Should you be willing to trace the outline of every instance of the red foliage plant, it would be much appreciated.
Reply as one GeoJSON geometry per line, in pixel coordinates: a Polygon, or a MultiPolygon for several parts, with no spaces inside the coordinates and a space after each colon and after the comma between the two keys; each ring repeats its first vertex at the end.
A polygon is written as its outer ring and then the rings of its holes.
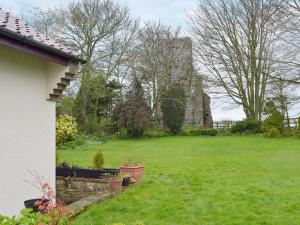
{"type": "MultiPolygon", "coordinates": [[[[48,225],[52,225],[71,224],[67,221],[66,217],[69,213],[69,209],[67,209],[64,205],[62,201],[57,199],[52,189],[49,184],[45,183],[41,186],[42,193],[43,193],[40,200],[36,201],[35,204],[42,213],[42,215],[41,216],[49,218],[49,222],[48,225]]],[[[47,224],[41,223],[37,224],[40,225],[45,225],[47,224]]]]}

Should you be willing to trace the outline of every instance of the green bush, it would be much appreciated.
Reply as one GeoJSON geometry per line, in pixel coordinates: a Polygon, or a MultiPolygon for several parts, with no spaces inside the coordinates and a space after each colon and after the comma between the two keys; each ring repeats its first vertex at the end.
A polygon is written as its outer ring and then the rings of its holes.
{"type": "MultiPolygon", "coordinates": [[[[50,216],[47,213],[42,216],[41,213],[37,212],[38,213],[32,212],[32,209],[23,209],[20,214],[21,215],[17,216],[9,217],[0,215],[0,224],[3,225],[36,225],[38,224],[43,225],[50,224],[51,220],[50,216]]],[[[68,216],[64,216],[60,221],[60,222],[56,224],[63,225],[68,225],[70,224],[70,220],[68,216]]]]}
{"type": "Polygon", "coordinates": [[[181,136],[190,136],[191,135],[190,131],[192,130],[190,129],[182,129],[180,133],[181,136]]]}
{"type": "Polygon", "coordinates": [[[188,131],[190,135],[193,136],[200,136],[201,134],[201,129],[191,129],[187,131],[187,133],[188,131]]]}
{"type": "Polygon", "coordinates": [[[215,129],[209,128],[205,129],[201,129],[201,135],[214,136],[216,136],[218,133],[219,132],[215,129]]]}
{"type": "Polygon", "coordinates": [[[122,128],[117,132],[113,135],[114,140],[115,139],[120,139],[124,140],[129,138],[128,132],[126,128],[122,128]]]}
{"type": "Polygon", "coordinates": [[[84,146],[86,143],[86,141],[84,137],[77,137],[75,140],[71,141],[69,141],[65,143],[59,147],[60,150],[67,149],[76,149],[77,147],[84,146]]]}
{"type": "Polygon", "coordinates": [[[261,121],[256,120],[244,119],[246,120],[236,122],[236,124],[231,128],[231,132],[235,134],[239,133],[240,134],[246,134],[244,133],[255,134],[260,133],[262,132],[261,127],[261,121]]]}
{"type": "Polygon", "coordinates": [[[267,129],[266,136],[270,138],[274,138],[281,137],[281,133],[280,133],[279,129],[275,128],[270,128],[268,131],[267,129]]]}
{"type": "Polygon", "coordinates": [[[56,141],[57,145],[61,145],[69,141],[74,140],[78,132],[77,127],[76,119],[68,115],[61,115],[63,116],[59,116],[56,122],[56,141]]]}
{"type": "Polygon", "coordinates": [[[84,137],[80,137],[76,138],[76,140],[74,142],[76,146],[82,146],[86,144],[86,141],[84,137]]]}
{"type": "Polygon", "coordinates": [[[97,118],[88,118],[86,122],[85,123],[80,125],[80,131],[85,134],[88,135],[100,137],[105,136],[106,134],[103,129],[103,122],[97,118]]]}
{"type": "Polygon", "coordinates": [[[168,132],[162,130],[158,130],[150,129],[152,130],[148,129],[150,130],[146,130],[144,133],[143,137],[149,138],[162,137],[170,136],[171,134],[168,132]]]}
{"type": "Polygon", "coordinates": [[[60,148],[63,149],[73,149],[77,148],[77,146],[75,142],[76,141],[69,141],[71,142],[67,142],[60,148]]]}
{"type": "Polygon", "coordinates": [[[218,134],[218,135],[223,136],[231,136],[232,135],[231,128],[219,128],[218,130],[217,128],[218,134]]]}
{"type": "Polygon", "coordinates": [[[284,117],[279,111],[275,111],[265,119],[262,125],[263,130],[266,132],[268,132],[271,128],[275,128],[279,130],[281,134],[283,131],[283,125],[284,117]]]}
{"type": "Polygon", "coordinates": [[[103,167],[104,161],[104,157],[101,150],[99,150],[95,155],[93,161],[94,167],[98,169],[104,168],[103,167]]]}
{"type": "Polygon", "coordinates": [[[102,144],[106,142],[108,137],[106,136],[100,137],[96,136],[84,135],[86,136],[80,135],[82,136],[77,136],[75,140],[67,142],[60,146],[58,146],[57,150],[70,150],[84,147],[97,145],[102,144]]]}
{"type": "Polygon", "coordinates": [[[179,133],[184,122],[185,117],[186,105],[186,98],[184,89],[178,84],[174,84],[169,86],[167,90],[162,94],[161,106],[161,110],[163,114],[163,120],[165,124],[170,130],[173,134],[177,134],[179,133]]]}
{"type": "Polygon", "coordinates": [[[189,132],[191,136],[198,136],[202,135],[207,136],[216,136],[218,133],[219,132],[215,129],[209,128],[203,128],[199,129],[191,129],[189,132]]]}

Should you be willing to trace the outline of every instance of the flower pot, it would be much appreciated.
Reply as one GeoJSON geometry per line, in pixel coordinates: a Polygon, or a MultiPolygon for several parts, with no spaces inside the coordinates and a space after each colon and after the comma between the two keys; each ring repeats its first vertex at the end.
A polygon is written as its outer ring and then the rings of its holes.
{"type": "Polygon", "coordinates": [[[144,165],[134,166],[127,166],[125,165],[120,167],[120,172],[122,175],[126,175],[125,174],[129,176],[129,177],[134,179],[134,180],[138,182],[140,181],[144,171],[144,165]]]}
{"type": "Polygon", "coordinates": [[[38,211],[38,206],[35,205],[36,202],[42,200],[40,199],[30,199],[25,201],[24,200],[24,204],[25,208],[32,208],[33,210],[33,212],[38,212],[39,210],[38,211]]]}
{"type": "Polygon", "coordinates": [[[110,186],[112,190],[120,190],[122,187],[122,181],[124,180],[117,178],[112,178],[110,181],[110,186]]]}
{"type": "Polygon", "coordinates": [[[130,181],[130,177],[124,177],[122,182],[122,186],[129,186],[130,181]]]}
{"type": "MultiPolygon", "coordinates": [[[[33,212],[39,212],[43,213],[44,212],[38,209],[39,207],[40,206],[34,204],[38,201],[41,201],[41,199],[39,198],[36,199],[31,199],[24,201],[24,204],[25,208],[32,208],[33,210],[33,212]]],[[[46,203],[50,200],[43,200],[43,203],[46,203]]]]}

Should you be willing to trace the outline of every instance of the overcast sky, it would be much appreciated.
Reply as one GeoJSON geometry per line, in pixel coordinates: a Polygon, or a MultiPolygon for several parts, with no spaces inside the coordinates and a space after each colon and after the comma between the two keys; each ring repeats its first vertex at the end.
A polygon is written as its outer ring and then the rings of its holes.
{"type": "MultiPolygon", "coordinates": [[[[129,8],[133,17],[138,17],[145,21],[150,20],[160,20],[164,23],[168,25],[177,26],[181,26],[184,33],[184,35],[188,35],[188,25],[186,19],[186,14],[196,8],[198,0],[118,0],[121,4],[126,4],[129,8]]],[[[0,0],[0,7],[6,10],[12,11],[17,14],[18,14],[23,10],[32,6],[44,9],[67,5],[66,4],[72,0],[0,0]]],[[[234,107],[224,104],[220,104],[216,99],[212,99],[212,109],[214,120],[230,119],[237,120],[244,118],[244,114],[240,107],[238,108],[234,107]]],[[[293,111],[292,114],[297,114],[299,112],[299,108],[293,111]]]]}
{"type": "MultiPolygon", "coordinates": [[[[161,19],[165,23],[174,26],[180,25],[186,29],[187,25],[185,19],[187,11],[194,9],[197,5],[197,0],[116,0],[121,3],[129,6],[131,13],[134,17],[139,17],[144,20],[156,20],[161,19]]],[[[67,4],[70,0],[8,0],[0,0],[0,4],[2,8],[16,12],[20,11],[28,6],[32,6],[41,8],[45,9],[48,8],[52,8],[58,6],[63,6],[67,4]]]]}

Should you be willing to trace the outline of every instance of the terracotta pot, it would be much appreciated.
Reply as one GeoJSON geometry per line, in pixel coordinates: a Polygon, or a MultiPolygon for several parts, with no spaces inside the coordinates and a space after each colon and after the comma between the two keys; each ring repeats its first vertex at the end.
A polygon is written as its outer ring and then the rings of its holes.
{"type": "Polygon", "coordinates": [[[125,166],[120,166],[120,171],[121,175],[126,175],[138,182],[140,181],[144,171],[144,165],[136,166],[129,166],[123,165],[125,166]]]}
{"type": "Polygon", "coordinates": [[[112,178],[110,181],[110,185],[111,189],[116,190],[120,190],[122,187],[122,181],[124,180],[117,178],[112,178]]]}

